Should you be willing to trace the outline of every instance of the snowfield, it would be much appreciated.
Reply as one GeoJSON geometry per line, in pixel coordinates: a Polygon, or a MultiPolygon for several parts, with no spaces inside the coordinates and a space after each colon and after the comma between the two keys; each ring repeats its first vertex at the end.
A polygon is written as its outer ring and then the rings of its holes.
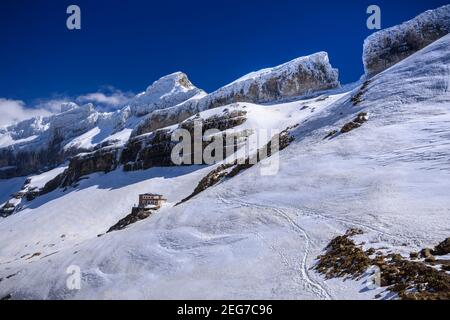
{"type": "MultiPolygon", "coordinates": [[[[194,166],[155,168],[143,171],[125,172],[120,168],[110,173],[92,174],[74,187],[56,190],[27,203],[24,210],[0,221],[0,297],[11,294],[14,299],[372,299],[378,294],[387,300],[395,297],[379,288],[367,289],[363,280],[326,279],[312,269],[316,258],[332,238],[353,227],[362,229],[365,233],[357,239],[373,247],[399,252],[406,256],[424,247],[432,247],[450,235],[450,34],[348,92],[323,95],[305,100],[266,106],[239,102],[238,107],[246,106],[248,120],[237,128],[274,128],[282,130],[299,123],[290,133],[296,139],[279,154],[279,170],[276,175],[264,176],[259,170],[270,158],[210,188],[178,206],[173,205],[193,192],[197,184],[214,166],[194,166]],[[168,203],[148,218],[120,230],[97,237],[130,212],[139,193],[158,192],[168,198],[168,203]],[[78,266],[82,273],[81,290],[69,290],[66,285],[68,266],[78,266]],[[360,112],[366,112],[369,120],[348,133],[339,133],[340,129],[360,112]],[[323,139],[335,129],[335,134],[323,139]]],[[[0,180],[1,201],[8,201],[6,193],[19,190],[25,179],[0,180]]],[[[41,184],[57,172],[31,178],[32,183],[41,184]]],[[[202,118],[221,112],[226,106],[201,112],[202,118]]]]}

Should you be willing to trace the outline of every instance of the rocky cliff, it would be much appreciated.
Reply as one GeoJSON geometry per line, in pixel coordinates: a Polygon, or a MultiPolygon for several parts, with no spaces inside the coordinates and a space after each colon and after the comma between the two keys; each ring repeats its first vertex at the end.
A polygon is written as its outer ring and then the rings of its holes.
{"type": "Polygon", "coordinates": [[[413,19],[403,23],[403,24],[382,30],[371,35],[364,41],[363,56],[365,71],[368,76],[372,76],[386,69],[449,33],[450,33],[450,5],[446,5],[436,9],[424,12],[413,19]]]}
{"type": "Polygon", "coordinates": [[[195,97],[206,95],[203,91],[197,88],[190,82],[185,74],[179,72],[161,78],[148,87],[146,91],[138,95],[119,111],[107,113],[100,112],[91,104],[80,106],[74,103],[66,103],[62,104],[60,113],[49,117],[26,120],[19,123],[0,130],[0,179],[31,174],[54,167],[78,154],[93,151],[96,147],[117,142],[125,143],[130,135],[121,134],[121,141],[114,138],[116,134],[134,127],[144,115],[153,111],[173,106],[195,97]]]}
{"type": "MultiPolygon", "coordinates": [[[[223,149],[224,155],[229,147],[236,151],[251,133],[251,130],[245,129],[237,132],[233,132],[233,139],[231,145],[226,144],[227,138],[225,131],[238,126],[246,121],[246,111],[238,108],[232,110],[226,109],[220,114],[215,114],[205,119],[198,117],[192,117],[179,124],[176,128],[168,129],[168,128],[157,130],[154,132],[131,138],[123,147],[106,146],[95,151],[74,156],[70,161],[69,166],[65,171],[57,176],[46,184],[40,193],[44,194],[52,191],[59,187],[73,186],[82,177],[97,172],[108,172],[116,169],[122,164],[125,171],[131,171],[151,168],[157,166],[170,166],[177,165],[172,162],[171,156],[172,150],[178,142],[172,140],[172,135],[175,130],[180,129],[186,129],[194,138],[194,129],[197,125],[201,126],[202,137],[204,132],[210,129],[217,129],[222,132],[224,142],[223,149]]],[[[207,142],[203,142],[201,153],[208,144],[207,142]]],[[[192,164],[194,154],[192,154],[192,164]]],[[[195,142],[192,139],[191,144],[195,142]]]]}
{"type": "MultiPolygon", "coordinates": [[[[184,73],[178,72],[163,77],[156,81],[143,92],[137,95],[123,108],[115,112],[105,113],[97,111],[91,103],[80,107],[74,103],[62,104],[61,113],[45,118],[38,118],[27,120],[0,130],[0,179],[30,174],[50,169],[81,153],[93,153],[95,159],[108,157],[106,162],[85,164],[88,169],[84,170],[84,163],[92,160],[75,157],[71,162],[74,167],[80,160],[83,164],[76,172],[92,172],[92,170],[104,171],[104,164],[110,164],[109,153],[112,149],[121,149],[125,144],[124,153],[135,143],[134,138],[174,124],[178,124],[199,112],[236,102],[248,102],[265,103],[303,95],[318,91],[334,88],[339,85],[337,70],[331,67],[326,53],[320,52],[309,56],[298,58],[276,67],[253,72],[210,94],[206,93],[192,84],[184,73]],[[105,146],[113,146],[104,155],[100,150],[105,146]]],[[[150,158],[149,153],[155,153],[155,160],[160,152],[167,152],[156,148],[159,142],[155,141],[144,151],[146,160],[150,158]]],[[[162,132],[158,132],[153,138],[167,140],[162,132]]],[[[146,168],[151,164],[141,159],[142,167],[146,168]]],[[[163,166],[165,160],[161,158],[155,162],[163,166]]],[[[219,124],[225,127],[230,124],[219,124]]]]}

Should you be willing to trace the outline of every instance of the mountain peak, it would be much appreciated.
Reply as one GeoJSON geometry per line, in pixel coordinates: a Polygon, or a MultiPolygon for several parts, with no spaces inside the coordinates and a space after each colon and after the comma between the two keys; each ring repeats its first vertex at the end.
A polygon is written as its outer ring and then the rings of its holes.
{"type": "Polygon", "coordinates": [[[194,96],[204,91],[193,85],[186,74],[182,72],[176,72],[162,77],[151,84],[146,90],[146,91],[139,94],[130,102],[132,113],[139,116],[144,115],[155,110],[167,108],[178,104],[189,99],[194,96]]]}
{"type": "Polygon", "coordinates": [[[195,87],[188,78],[186,74],[180,71],[170,74],[166,75],[155,81],[146,89],[146,93],[150,93],[158,91],[161,89],[167,90],[168,88],[175,89],[183,89],[187,90],[195,87]]]}

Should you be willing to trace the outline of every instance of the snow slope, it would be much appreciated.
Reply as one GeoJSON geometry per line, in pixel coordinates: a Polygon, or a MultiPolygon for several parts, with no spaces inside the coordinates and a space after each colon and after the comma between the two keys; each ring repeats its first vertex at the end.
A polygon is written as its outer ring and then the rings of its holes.
{"type": "MultiPolygon", "coordinates": [[[[403,254],[437,243],[450,235],[450,165],[449,130],[450,116],[450,36],[446,36],[371,79],[365,86],[336,96],[322,97],[280,105],[262,106],[247,104],[250,119],[242,125],[283,129],[295,123],[300,124],[292,133],[296,140],[279,154],[280,166],[278,173],[272,176],[261,175],[260,168],[274,159],[269,159],[201,193],[187,202],[174,207],[174,203],[191,193],[200,179],[211,171],[212,167],[157,168],[127,173],[117,170],[107,174],[94,174],[72,189],[55,191],[31,202],[26,210],[0,221],[0,279],[0,296],[11,294],[16,298],[65,299],[201,298],[372,299],[381,289],[367,289],[361,281],[326,280],[310,268],[331,238],[354,226],[366,231],[361,239],[376,247],[387,247],[403,254]],[[96,237],[127,213],[141,191],[163,193],[170,203],[147,219],[123,230],[96,237]],[[369,120],[354,131],[323,139],[332,130],[338,130],[362,111],[369,113],[369,120]],[[79,266],[82,272],[81,289],[72,291],[66,288],[67,268],[71,265],[79,266]],[[351,102],[356,95],[360,95],[359,103],[351,102]]],[[[205,112],[220,112],[219,108],[205,112]]]]}

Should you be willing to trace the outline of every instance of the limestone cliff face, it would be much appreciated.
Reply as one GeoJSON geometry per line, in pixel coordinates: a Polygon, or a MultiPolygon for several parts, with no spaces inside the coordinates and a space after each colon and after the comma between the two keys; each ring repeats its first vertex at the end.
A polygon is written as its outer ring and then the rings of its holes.
{"type": "Polygon", "coordinates": [[[117,160],[119,155],[120,150],[116,148],[104,148],[91,153],[79,155],[72,158],[70,161],[68,169],[63,173],[64,179],[61,180],[61,186],[65,187],[71,185],[77,181],[78,181],[80,177],[96,172],[104,172],[106,173],[113,170],[117,168],[118,162],[117,160]]]}
{"type": "MultiPolygon", "coordinates": [[[[172,134],[175,129],[162,129],[151,133],[131,138],[124,147],[107,146],[91,152],[78,155],[74,157],[70,160],[69,167],[62,173],[47,183],[41,191],[41,195],[52,191],[59,187],[65,187],[73,185],[82,177],[97,172],[108,172],[116,169],[122,164],[125,171],[131,171],[151,168],[157,166],[171,166],[175,165],[172,161],[171,156],[172,150],[177,143],[172,140],[172,134]]],[[[206,130],[213,129],[217,129],[222,132],[240,125],[246,121],[246,110],[235,109],[233,110],[225,110],[220,114],[216,114],[204,119],[196,117],[190,118],[179,124],[178,129],[185,129],[193,135],[195,125],[201,125],[202,129],[202,135],[206,130]]],[[[233,142],[233,146],[224,146],[224,152],[226,147],[238,148],[245,138],[252,133],[248,130],[241,130],[243,131],[235,134],[236,138],[233,142]]],[[[208,143],[204,142],[201,152],[208,143]]],[[[226,137],[222,140],[226,141],[226,137]]]]}
{"type": "Polygon", "coordinates": [[[427,11],[412,19],[400,25],[377,32],[368,37],[364,42],[363,55],[363,59],[366,75],[372,76],[383,71],[440,38],[450,33],[450,4],[436,9],[427,11]]]}
{"type": "MultiPolygon", "coordinates": [[[[171,140],[173,130],[157,130],[149,136],[148,135],[140,136],[130,139],[122,154],[121,162],[124,166],[124,170],[133,170],[146,169],[155,166],[172,166],[171,154],[173,147],[178,143],[171,140]]],[[[235,127],[245,122],[246,119],[244,110],[227,110],[219,115],[214,115],[206,119],[202,119],[197,117],[187,119],[178,126],[178,129],[184,129],[188,131],[193,138],[194,130],[195,126],[201,126],[201,130],[202,136],[207,130],[216,129],[222,132],[235,127]]],[[[237,138],[244,138],[251,133],[244,130],[241,134],[235,134],[237,138]]],[[[201,152],[209,144],[204,141],[201,152]]],[[[193,141],[191,141],[192,147],[191,149],[194,150],[193,141]]],[[[193,155],[190,163],[194,163],[193,155]]],[[[226,141],[226,135],[223,140],[226,141]]]]}

